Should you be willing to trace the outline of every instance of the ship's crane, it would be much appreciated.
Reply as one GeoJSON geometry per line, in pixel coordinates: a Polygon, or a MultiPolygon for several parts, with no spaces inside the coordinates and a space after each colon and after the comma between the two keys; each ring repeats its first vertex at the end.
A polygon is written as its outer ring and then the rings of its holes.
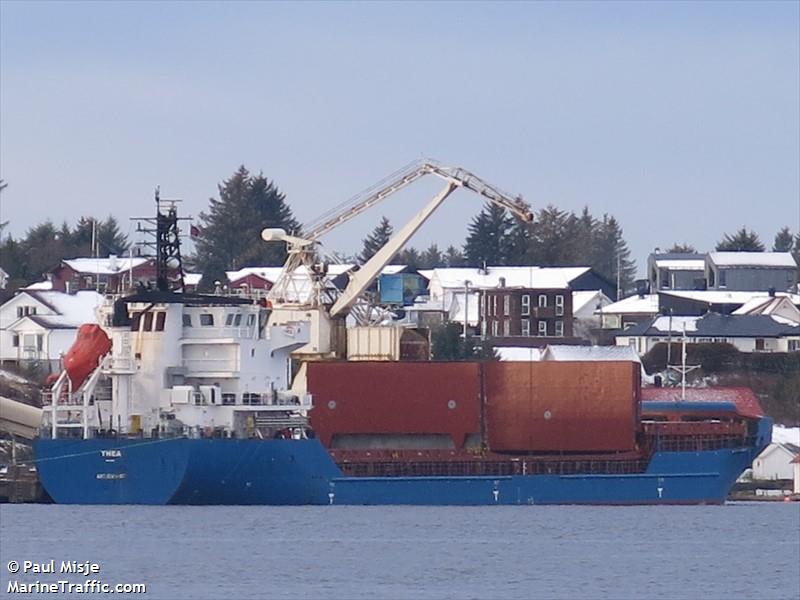
{"type": "MultiPolygon", "coordinates": [[[[314,246],[321,236],[381,202],[396,192],[427,175],[433,175],[445,181],[445,187],[435,196],[367,262],[351,276],[349,283],[335,301],[329,312],[330,317],[335,317],[346,313],[382,270],[402,248],[411,237],[451,193],[460,187],[468,189],[485,198],[490,202],[504,208],[522,220],[532,222],[533,216],[530,207],[520,196],[511,196],[463,168],[444,166],[431,159],[410,163],[343,204],[331,210],[306,226],[303,237],[288,236],[283,230],[265,229],[261,237],[266,241],[285,241],[288,246],[289,255],[280,278],[270,292],[270,299],[274,306],[287,305],[287,293],[292,283],[292,278],[299,267],[304,266],[315,285],[320,283],[324,275],[324,271],[314,266],[314,246]]],[[[312,306],[321,304],[321,289],[318,284],[311,300],[312,306]]]]}

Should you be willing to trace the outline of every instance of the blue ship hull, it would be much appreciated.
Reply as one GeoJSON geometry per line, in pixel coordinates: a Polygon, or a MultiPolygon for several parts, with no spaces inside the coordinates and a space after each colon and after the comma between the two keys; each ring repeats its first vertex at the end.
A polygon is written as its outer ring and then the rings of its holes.
{"type": "Polygon", "coordinates": [[[318,440],[150,439],[38,440],[34,445],[41,484],[56,503],[82,504],[198,504],[267,505],[343,504],[376,505],[396,504],[429,505],[594,504],[722,504],[737,478],[770,441],[771,419],[760,419],[759,430],[752,447],[688,452],[656,451],[644,473],[632,474],[534,475],[430,477],[345,477],[318,440]]]}

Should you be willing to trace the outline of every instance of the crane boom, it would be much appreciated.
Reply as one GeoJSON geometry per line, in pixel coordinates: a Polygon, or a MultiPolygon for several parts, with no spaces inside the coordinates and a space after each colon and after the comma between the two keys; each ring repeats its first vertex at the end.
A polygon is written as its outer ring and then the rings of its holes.
{"type": "Polygon", "coordinates": [[[533,220],[533,215],[529,207],[520,196],[512,197],[463,168],[442,166],[435,161],[429,159],[409,164],[355,197],[348,202],[313,222],[307,224],[303,227],[305,239],[315,240],[331,230],[376,205],[391,195],[426,175],[431,174],[477,193],[491,202],[508,210],[522,220],[529,221],[533,220]]]}

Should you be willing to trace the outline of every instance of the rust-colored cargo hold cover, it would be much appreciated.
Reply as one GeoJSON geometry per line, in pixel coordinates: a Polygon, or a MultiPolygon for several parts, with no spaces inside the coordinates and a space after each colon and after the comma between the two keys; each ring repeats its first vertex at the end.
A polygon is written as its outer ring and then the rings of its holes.
{"type": "Polygon", "coordinates": [[[508,452],[583,452],[629,450],[634,449],[636,432],[639,426],[639,365],[632,362],[494,362],[484,363],[488,444],[493,451],[508,452]]]}
{"type": "Polygon", "coordinates": [[[329,447],[334,434],[448,434],[452,437],[455,448],[462,448],[466,435],[480,432],[480,363],[470,362],[310,362],[307,371],[307,387],[313,398],[314,407],[310,413],[311,426],[324,444],[329,447]]]}

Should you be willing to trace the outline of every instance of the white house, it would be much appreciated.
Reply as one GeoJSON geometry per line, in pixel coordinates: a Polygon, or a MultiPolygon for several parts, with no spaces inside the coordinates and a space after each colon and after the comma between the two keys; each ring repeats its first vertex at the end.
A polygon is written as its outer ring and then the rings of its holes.
{"type": "Polygon", "coordinates": [[[800,447],[787,443],[773,442],[754,460],[752,468],[752,478],[755,480],[792,480],[794,477],[794,467],[792,463],[800,453],[800,447]]]}
{"type": "Polygon", "coordinates": [[[1,267],[0,268],[0,289],[5,289],[7,285],[9,276],[7,272],[1,267]]]}
{"type": "Polygon", "coordinates": [[[730,343],[742,352],[791,352],[800,350],[800,325],[790,323],[778,317],[767,315],[722,315],[714,313],[708,313],[702,316],[662,316],[628,328],[615,336],[617,346],[628,345],[632,346],[641,354],[645,354],[657,344],[670,341],[679,342],[685,332],[687,343],[730,343]]]}
{"type": "Polygon", "coordinates": [[[93,291],[80,291],[72,295],[55,291],[23,290],[0,307],[0,362],[46,361],[52,369],[57,369],[61,355],[67,351],[74,341],[78,328],[85,323],[96,323],[95,308],[103,301],[103,296],[93,291]]]}

